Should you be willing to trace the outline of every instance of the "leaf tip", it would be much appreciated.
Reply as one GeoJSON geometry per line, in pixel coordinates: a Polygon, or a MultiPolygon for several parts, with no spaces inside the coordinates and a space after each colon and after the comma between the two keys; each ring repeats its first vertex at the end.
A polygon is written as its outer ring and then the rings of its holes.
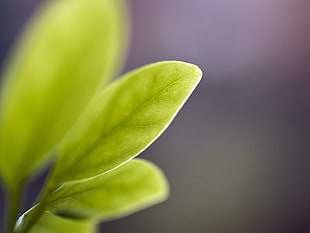
{"type": "Polygon", "coordinates": [[[153,202],[154,204],[162,202],[168,199],[168,198],[170,194],[170,186],[168,180],[165,175],[164,173],[158,166],[151,162],[147,160],[139,158],[137,158],[131,161],[134,162],[138,164],[142,164],[147,167],[148,167],[150,171],[152,171],[153,174],[157,181],[157,192],[153,197],[153,202]]]}

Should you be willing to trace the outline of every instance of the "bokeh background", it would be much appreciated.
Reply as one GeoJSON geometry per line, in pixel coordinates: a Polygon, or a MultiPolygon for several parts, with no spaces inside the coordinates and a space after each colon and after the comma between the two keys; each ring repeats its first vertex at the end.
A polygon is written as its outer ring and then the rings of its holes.
{"type": "MultiPolygon", "coordinates": [[[[171,183],[171,197],[166,202],[123,219],[102,224],[102,232],[111,233],[131,232],[140,233],[169,233],[173,232],[184,233],[310,233],[310,100],[310,0],[129,0],[132,17],[132,40],[125,72],[151,62],[173,59],[191,62],[199,65],[204,70],[204,78],[199,86],[171,126],[142,156],[156,163],[163,169],[171,183]]],[[[3,68],[3,63],[20,31],[41,0],[0,0],[0,67],[3,68]]],[[[29,188],[27,206],[34,197],[42,178],[37,178],[29,188]]],[[[3,211],[4,200],[2,191],[0,207],[3,211]]]]}

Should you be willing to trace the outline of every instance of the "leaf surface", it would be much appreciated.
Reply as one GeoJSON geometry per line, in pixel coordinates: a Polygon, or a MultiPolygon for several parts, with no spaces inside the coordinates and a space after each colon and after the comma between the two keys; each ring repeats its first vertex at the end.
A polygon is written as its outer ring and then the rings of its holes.
{"type": "Polygon", "coordinates": [[[52,214],[48,212],[45,212],[40,219],[33,227],[30,231],[29,233],[83,233],[93,233],[97,232],[95,224],[90,221],[84,220],[74,220],[60,217],[52,214]]]}
{"type": "Polygon", "coordinates": [[[34,18],[22,38],[5,72],[5,84],[2,93],[0,124],[0,170],[6,183],[13,185],[22,182],[34,169],[39,167],[50,152],[73,125],[97,90],[107,81],[116,70],[119,59],[120,51],[123,47],[123,40],[125,36],[124,13],[123,5],[117,0],[53,0],[44,5],[34,18]]]}
{"type": "Polygon", "coordinates": [[[78,180],[87,178],[101,174],[117,167],[133,158],[145,149],[165,130],[199,82],[202,74],[198,67],[187,63],[172,61],[166,61],[152,64],[131,72],[107,87],[100,93],[95,98],[88,107],[80,120],[68,136],[60,150],[53,176],[53,182],[60,184],[64,182],[78,180]]]}
{"type": "Polygon", "coordinates": [[[47,203],[47,209],[52,212],[59,215],[75,218],[95,218],[100,220],[104,220],[124,216],[163,201],[168,196],[168,185],[166,179],[158,167],[147,161],[138,159],[135,159],[110,172],[89,180],[75,183],[69,183],[65,184],[51,194],[50,198],[47,203]]]}

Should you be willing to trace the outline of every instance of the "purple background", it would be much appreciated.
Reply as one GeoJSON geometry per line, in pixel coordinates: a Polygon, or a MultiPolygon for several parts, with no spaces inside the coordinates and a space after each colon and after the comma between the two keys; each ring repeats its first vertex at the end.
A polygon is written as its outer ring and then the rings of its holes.
{"type": "MultiPolygon", "coordinates": [[[[132,12],[133,36],[127,64],[125,70],[130,70],[151,62],[171,59],[188,61],[199,65],[204,71],[204,78],[196,91],[171,126],[142,156],[157,163],[165,172],[171,184],[171,197],[165,203],[120,220],[102,224],[102,232],[169,233],[173,232],[184,233],[192,232],[199,233],[310,233],[310,152],[309,148],[310,128],[310,63],[310,0],[304,0],[155,0],[130,0],[129,4],[132,12]]],[[[20,30],[40,0],[0,0],[0,60],[1,66],[20,30]]],[[[38,178],[29,189],[27,206],[34,197],[42,178],[38,178]]],[[[4,200],[2,196],[0,204],[0,210],[3,210],[4,200]]]]}

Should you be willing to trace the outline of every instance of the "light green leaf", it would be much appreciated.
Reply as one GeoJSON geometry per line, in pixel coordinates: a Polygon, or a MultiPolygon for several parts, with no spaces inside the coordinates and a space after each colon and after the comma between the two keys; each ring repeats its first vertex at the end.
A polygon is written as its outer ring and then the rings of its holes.
{"type": "Polygon", "coordinates": [[[108,171],[130,160],[146,148],[165,130],[199,82],[202,74],[200,69],[196,66],[187,63],[171,61],[157,63],[143,67],[126,75],[103,90],[91,103],[86,110],[84,115],[77,124],[60,150],[59,155],[54,172],[53,183],[60,184],[64,182],[88,178],[108,171]]]}
{"type": "Polygon", "coordinates": [[[16,50],[8,66],[5,75],[6,82],[2,94],[0,124],[0,170],[7,184],[12,185],[22,182],[33,170],[39,166],[55,146],[72,126],[97,90],[107,81],[116,70],[116,64],[121,63],[119,57],[126,35],[124,20],[125,10],[121,1],[115,0],[53,0],[43,7],[34,18],[16,50]]]}
{"type": "Polygon", "coordinates": [[[149,162],[139,159],[135,159],[112,171],[92,179],[75,183],[69,183],[65,184],[51,194],[50,198],[47,203],[47,209],[57,214],[77,218],[95,218],[103,220],[124,216],[155,204],[164,200],[168,194],[168,185],[166,179],[158,167],[149,162]]]}
{"type": "Polygon", "coordinates": [[[89,221],[85,220],[79,220],[79,221],[66,218],[61,218],[63,217],[56,216],[48,212],[45,212],[38,222],[36,223],[29,233],[93,233],[97,232],[95,224],[89,221]]]}

